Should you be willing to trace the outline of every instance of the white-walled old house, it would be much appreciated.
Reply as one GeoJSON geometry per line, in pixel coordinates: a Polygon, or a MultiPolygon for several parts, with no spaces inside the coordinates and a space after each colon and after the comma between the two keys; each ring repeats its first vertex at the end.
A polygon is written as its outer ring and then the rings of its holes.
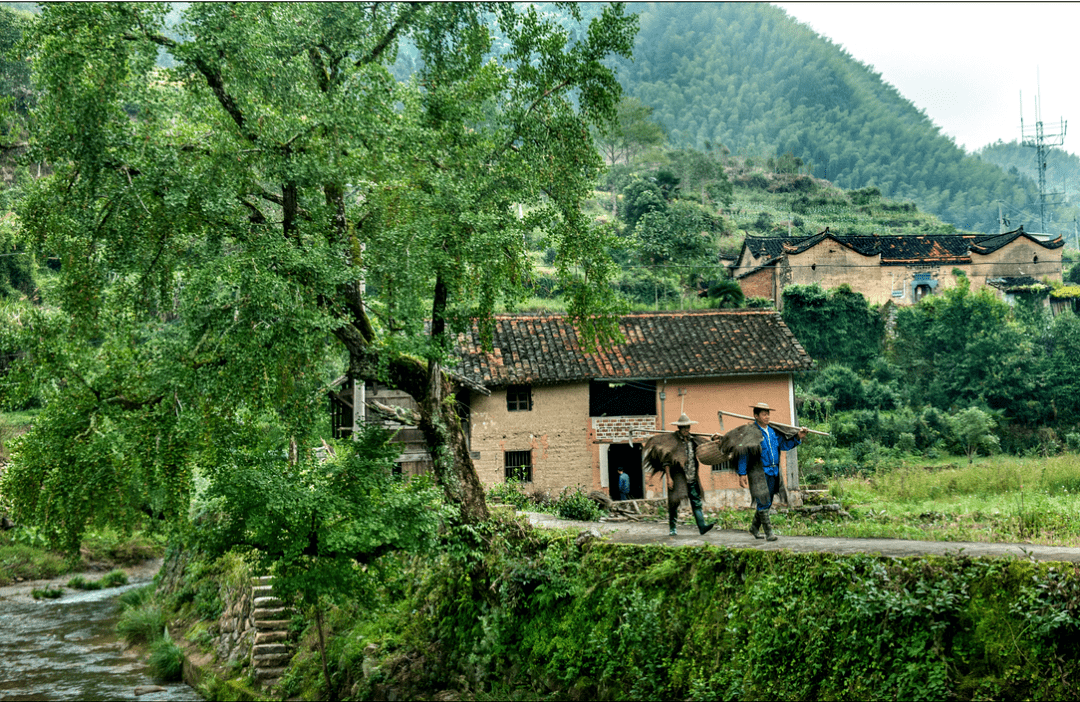
{"type": "Polygon", "coordinates": [[[817,235],[800,237],[747,237],[732,272],[747,297],[765,297],[781,304],[783,287],[794,284],[817,284],[826,289],[847,285],[864,296],[873,305],[890,301],[899,305],[913,305],[925,296],[956,285],[958,272],[966,275],[973,289],[990,286],[1004,296],[1021,280],[1062,281],[1061,251],[1064,244],[1062,238],[1047,239],[1029,234],[1020,229],[998,235],[916,235],[850,236],[834,234],[827,229],[817,235]]]}

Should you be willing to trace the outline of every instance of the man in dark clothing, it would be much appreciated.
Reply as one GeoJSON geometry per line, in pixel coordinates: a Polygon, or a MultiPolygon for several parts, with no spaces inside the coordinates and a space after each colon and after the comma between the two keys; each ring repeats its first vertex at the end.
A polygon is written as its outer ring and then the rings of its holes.
{"type": "Polygon", "coordinates": [[[682,499],[689,499],[699,533],[703,535],[716,525],[705,523],[702,507],[702,490],[698,476],[697,447],[709,439],[691,434],[690,427],[698,422],[692,420],[684,413],[672,424],[679,428],[676,432],[656,435],[646,442],[643,452],[643,467],[648,465],[653,472],[665,472],[668,486],[668,509],[669,535],[677,536],[677,512],[682,499]]]}
{"type": "Polygon", "coordinates": [[[619,474],[618,483],[619,499],[624,501],[629,499],[630,489],[630,485],[629,476],[625,473],[623,468],[617,468],[619,474]]]}

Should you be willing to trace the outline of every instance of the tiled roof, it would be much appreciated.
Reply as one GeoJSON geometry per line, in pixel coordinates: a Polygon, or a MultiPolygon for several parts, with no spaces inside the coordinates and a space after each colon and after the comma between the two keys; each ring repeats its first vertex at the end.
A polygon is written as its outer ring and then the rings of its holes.
{"type": "Polygon", "coordinates": [[[1047,242],[1035,238],[1025,233],[1021,227],[1011,232],[997,235],[888,235],[882,236],[838,235],[825,231],[815,235],[789,238],[777,237],[747,237],[745,245],[755,257],[771,259],[784,254],[792,255],[802,253],[829,238],[839,244],[866,256],[881,256],[881,265],[904,265],[916,263],[958,264],[971,263],[970,252],[986,255],[1023,236],[1045,248],[1052,249],[1062,246],[1063,242],[1060,238],[1047,242]]]}
{"type": "Polygon", "coordinates": [[[640,312],[622,317],[619,326],[626,340],[620,346],[594,353],[583,353],[576,331],[565,317],[550,315],[496,315],[492,353],[481,351],[477,327],[459,338],[458,355],[462,362],[455,370],[467,377],[488,387],[516,384],[549,384],[597,379],[687,377],[707,377],[788,372],[811,369],[812,361],[775,310],[708,310],[681,312],[640,312]]]}

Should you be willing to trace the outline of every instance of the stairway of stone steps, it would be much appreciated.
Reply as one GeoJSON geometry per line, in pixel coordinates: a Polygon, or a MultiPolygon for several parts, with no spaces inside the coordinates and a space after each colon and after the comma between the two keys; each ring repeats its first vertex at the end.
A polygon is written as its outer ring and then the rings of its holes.
{"type": "Polygon", "coordinates": [[[258,576],[253,579],[253,607],[252,614],[256,632],[252,649],[252,664],[257,682],[264,687],[272,687],[278,683],[290,660],[292,654],[287,639],[292,610],[284,606],[283,602],[273,594],[272,576],[258,576]]]}

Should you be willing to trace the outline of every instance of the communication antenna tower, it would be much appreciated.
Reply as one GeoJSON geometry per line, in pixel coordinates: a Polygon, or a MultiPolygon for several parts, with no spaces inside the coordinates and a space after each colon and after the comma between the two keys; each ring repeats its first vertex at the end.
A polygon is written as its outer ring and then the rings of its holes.
{"type": "Polygon", "coordinates": [[[1040,231],[1048,234],[1048,226],[1047,205],[1059,204],[1059,201],[1051,201],[1052,197],[1060,196],[1061,193],[1047,191],[1046,180],[1047,158],[1051,147],[1063,145],[1067,126],[1067,122],[1062,118],[1059,123],[1059,132],[1052,134],[1045,134],[1041,111],[1041,90],[1039,88],[1035,102],[1035,123],[1034,127],[1025,128],[1023,119],[1022,90],[1020,94],[1022,146],[1036,148],[1039,189],[1040,231]]]}

